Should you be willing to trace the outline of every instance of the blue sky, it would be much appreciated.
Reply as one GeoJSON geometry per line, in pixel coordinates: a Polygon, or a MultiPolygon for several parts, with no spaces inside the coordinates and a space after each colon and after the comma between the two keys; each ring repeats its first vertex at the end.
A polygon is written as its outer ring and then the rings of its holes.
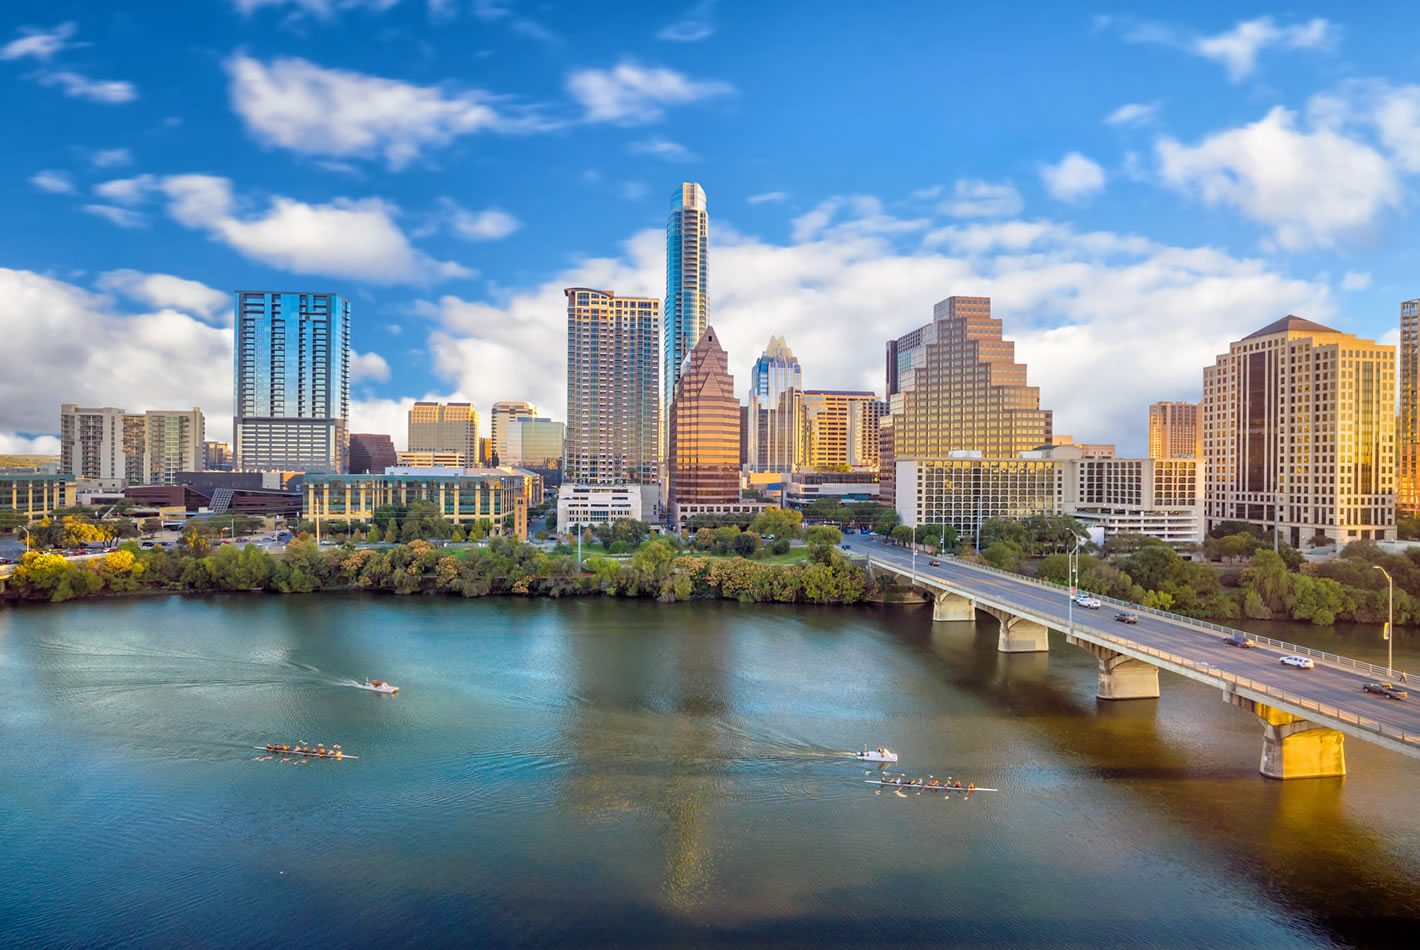
{"type": "Polygon", "coordinates": [[[741,383],[771,334],[785,334],[813,388],[882,388],[882,342],[930,320],[932,303],[951,294],[988,294],[1062,431],[1140,453],[1149,401],[1198,398],[1202,366],[1238,337],[1290,311],[1369,337],[1394,340],[1400,300],[1420,295],[1410,238],[1420,154],[1420,93],[1409,47],[1420,13],[1409,4],[1250,6],[1218,3],[1084,10],[1069,4],[839,3],[516,3],[509,0],[206,0],[116,3],[12,0],[0,14],[0,81],[7,106],[7,147],[0,151],[0,328],[8,342],[0,382],[0,451],[53,450],[60,401],[139,408],[203,407],[214,439],[230,433],[230,292],[236,288],[337,290],[354,303],[353,429],[404,435],[403,409],[412,398],[528,399],[562,419],[565,396],[563,287],[580,283],[658,297],[664,292],[664,222],[669,194],[684,179],[706,187],[712,223],[710,310],[741,383]]]}

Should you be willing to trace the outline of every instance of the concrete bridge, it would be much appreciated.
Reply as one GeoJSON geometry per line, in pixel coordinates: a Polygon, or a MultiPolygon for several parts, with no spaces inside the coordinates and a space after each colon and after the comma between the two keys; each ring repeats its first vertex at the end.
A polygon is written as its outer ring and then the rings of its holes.
{"type": "MultiPolygon", "coordinates": [[[[916,586],[934,598],[933,622],[974,621],[978,610],[993,616],[1000,624],[998,650],[1008,653],[1049,651],[1049,629],[1065,632],[1066,642],[1091,652],[1099,662],[1097,698],[1108,701],[1158,698],[1160,668],[1218,688],[1224,701],[1255,714],[1263,725],[1262,774],[1277,779],[1341,776],[1345,774],[1344,739],[1348,735],[1420,759],[1420,710],[1412,700],[1397,702],[1362,690],[1365,683],[1380,680],[1409,689],[1406,674],[1397,670],[1392,678],[1386,668],[1249,634],[1258,646],[1241,650],[1221,643],[1223,637],[1241,631],[1107,599],[1098,611],[1073,605],[1062,587],[946,557],[934,568],[931,556],[917,555],[915,567],[916,586]],[[1316,664],[1312,671],[1282,666],[1280,657],[1293,654],[1310,655],[1316,664]],[[1115,622],[1119,612],[1136,614],[1137,624],[1115,622]]],[[[848,539],[856,554],[866,554],[870,571],[910,581],[913,571],[911,551],[859,536],[848,539]]]]}

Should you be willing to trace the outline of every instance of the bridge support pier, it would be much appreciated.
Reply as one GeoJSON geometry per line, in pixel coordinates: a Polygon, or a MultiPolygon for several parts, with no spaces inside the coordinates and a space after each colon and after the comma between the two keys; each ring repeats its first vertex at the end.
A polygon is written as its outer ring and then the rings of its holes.
{"type": "Polygon", "coordinates": [[[1151,664],[1127,656],[1099,645],[1067,637],[1067,641],[1096,655],[1099,666],[1096,698],[1104,700],[1159,699],[1158,668],[1151,664]]]}
{"type": "Polygon", "coordinates": [[[1039,623],[1018,617],[997,615],[1000,622],[1000,631],[997,650],[1004,653],[1049,652],[1048,628],[1039,623]]]}
{"type": "Polygon", "coordinates": [[[971,621],[975,619],[976,602],[968,597],[944,591],[935,594],[932,618],[934,622],[971,621]]]}
{"type": "Polygon", "coordinates": [[[1344,734],[1252,700],[1229,693],[1230,704],[1252,711],[1264,724],[1264,739],[1259,772],[1268,777],[1281,780],[1302,778],[1345,777],[1344,734]]]}

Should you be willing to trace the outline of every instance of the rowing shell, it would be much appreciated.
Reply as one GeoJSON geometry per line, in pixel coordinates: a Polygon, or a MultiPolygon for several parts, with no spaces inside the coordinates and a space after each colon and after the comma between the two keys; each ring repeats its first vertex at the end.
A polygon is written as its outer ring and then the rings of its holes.
{"type": "Polygon", "coordinates": [[[969,788],[940,785],[935,786],[918,783],[913,784],[867,780],[865,784],[889,787],[900,790],[963,792],[996,792],[1000,789],[980,787],[969,788]]]}
{"type": "Polygon", "coordinates": [[[299,755],[316,758],[337,759],[357,759],[360,757],[346,753],[336,753],[328,750],[322,755],[319,750],[304,750],[291,749],[287,750],[269,749],[263,747],[252,747],[258,751],[265,751],[272,755],[299,755]]]}

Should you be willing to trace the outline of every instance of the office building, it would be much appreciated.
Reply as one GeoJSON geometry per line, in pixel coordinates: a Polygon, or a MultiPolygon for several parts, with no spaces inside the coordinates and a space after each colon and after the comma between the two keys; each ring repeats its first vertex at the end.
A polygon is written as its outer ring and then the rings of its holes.
{"type": "Polygon", "coordinates": [[[798,466],[803,443],[801,398],[803,383],[802,367],[783,337],[771,336],[768,346],[750,370],[748,404],[743,413],[744,428],[742,434],[746,467],[753,472],[791,472],[798,466]]]}
{"type": "Polygon", "coordinates": [[[800,508],[822,498],[831,498],[842,504],[858,502],[879,502],[879,473],[869,470],[828,472],[801,471],[785,475],[778,489],[782,499],[782,507],[800,508]]]}
{"type": "Polygon", "coordinates": [[[506,440],[507,445],[506,456],[500,455],[501,464],[537,470],[560,469],[565,435],[564,423],[541,417],[521,417],[513,420],[508,424],[506,440]]]}
{"type": "Polygon", "coordinates": [[[76,504],[75,476],[71,474],[24,473],[20,474],[0,474],[0,515],[16,515],[22,524],[43,519],[54,510],[71,507],[76,504]]]}
{"type": "Polygon", "coordinates": [[[1201,405],[1196,403],[1167,401],[1150,404],[1148,420],[1148,457],[1153,458],[1201,458],[1201,405]]]}
{"type": "MultiPolygon", "coordinates": [[[[986,459],[1014,459],[1021,452],[1052,443],[1052,414],[1039,406],[1039,389],[1027,383],[1027,366],[1014,360],[1014,343],[1003,338],[1001,321],[991,316],[990,298],[953,296],[934,305],[933,322],[887,343],[886,386],[892,423],[892,455],[895,460],[943,458],[956,451],[978,452],[986,459]]],[[[884,501],[892,502],[885,486],[884,501]]]]}
{"type": "Polygon", "coordinates": [[[350,305],[344,298],[330,293],[236,292],[233,451],[237,471],[298,471],[316,473],[341,473],[347,469],[348,436],[350,305]]]}
{"type": "Polygon", "coordinates": [[[233,467],[232,452],[229,443],[214,441],[205,441],[204,446],[204,462],[202,469],[206,471],[231,471],[233,467]]]}
{"type": "Polygon", "coordinates": [[[479,461],[478,413],[472,403],[441,403],[420,401],[413,404],[408,414],[407,449],[412,452],[461,453],[472,465],[479,461]]]}
{"type": "Polygon", "coordinates": [[[660,302],[653,299],[618,297],[612,292],[579,287],[567,289],[567,417],[563,463],[565,481],[576,484],[600,485],[628,483],[659,484],[657,449],[659,419],[658,352],[660,302]]]}
{"type": "Polygon", "coordinates": [[[877,468],[880,456],[878,440],[881,418],[887,405],[872,392],[825,390],[807,390],[802,394],[804,443],[801,455],[802,464],[818,469],[830,467],[877,468]]]}
{"type": "Polygon", "coordinates": [[[1343,333],[1291,314],[1235,342],[1203,372],[1202,450],[1206,465],[1206,520],[1209,528],[1223,521],[1243,521],[1268,531],[1276,525],[1292,546],[1395,538],[1396,484],[1395,408],[1396,404],[1396,348],[1343,333]]]}
{"type": "Polygon", "coordinates": [[[661,370],[662,414],[658,456],[664,458],[666,450],[666,426],[669,409],[682,364],[705,330],[708,318],[708,222],[706,194],[698,183],[683,183],[672,195],[666,229],[666,290],[661,338],[663,356],[661,370]]]}
{"type": "MultiPolygon", "coordinates": [[[[491,437],[490,442],[491,451],[496,458],[499,464],[508,464],[509,439],[511,426],[515,421],[524,418],[532,418],[537,416],[537,408],[529,402],[500,401],[493,404],[490,414],[491,437]]],[[[491,463],[493,459],[484,459],[491,463]]]]}
{"type": "Polygon", "coordinates": [[[142,415],[145,429],[142,484],[173,485],[176,473],[203,469],[206,461],[205,419],[201,410],[195,407],[190,410],[175,411],[151,410],[142,415]]]}
{"type": "Polygon", "coordinates": [[[396,453],[391,436],[377,433],[352,433],[350,437],[349,466],[350,474],[381,474],[387,468],[398,464],[396,453]]]}
{"type": "Polygon", "coordinates": [[[673,528],[682,528],[693,515],[759,510],[763,504],[741,501],[738,466],[740,406],[733,389],[734,380],[728,369],[728,359],[712,327],[707,327],[685,361],[675,389],[668,419],[667,441],[668,507],[673,528]]]}
{"type": "Polygon", "coordinates": [[[635,485],[605,486],[571,485],[565,483],[558,490],[557,521],[558,530],[565,532],[621,520],[642,520],[642,493],[640,487],[635,485]]]}
{"type": "Polygon", "coordinates": [[[1398,360],[1399,410],[1397,438],[1397,508],[1400,513],[1412,517],[1420,514],[1420,299],[1412,299],[1401,303],[1400,340],[1398,360]]]}
{"type": "Polygon", "coordinates": [[[440,452],[419,450],[421,451],[401,451],[395,453],[396,460],[394,464],[398,467],[409,468],[456,468],[461,469],[478,466],[478,460],[470,458],[465,452],[440,452]]]}
{"type": "Polygon", "coordinates": [[[304,518],[317,521],[370,521],[381,506],[406,506],[415,500],[433,502],[443,517],[457,524],[465,525],[487,520],[496,534],[509,534],[525,539],[529,503],[526,479],[519,473],[497,470],[463,470],[451,468],[413,469],[396,469],[382,474],[308,475],[304,480],[304,518]],[[513,531],[504,531],[505,517],[514,516],[513,531]]]}

